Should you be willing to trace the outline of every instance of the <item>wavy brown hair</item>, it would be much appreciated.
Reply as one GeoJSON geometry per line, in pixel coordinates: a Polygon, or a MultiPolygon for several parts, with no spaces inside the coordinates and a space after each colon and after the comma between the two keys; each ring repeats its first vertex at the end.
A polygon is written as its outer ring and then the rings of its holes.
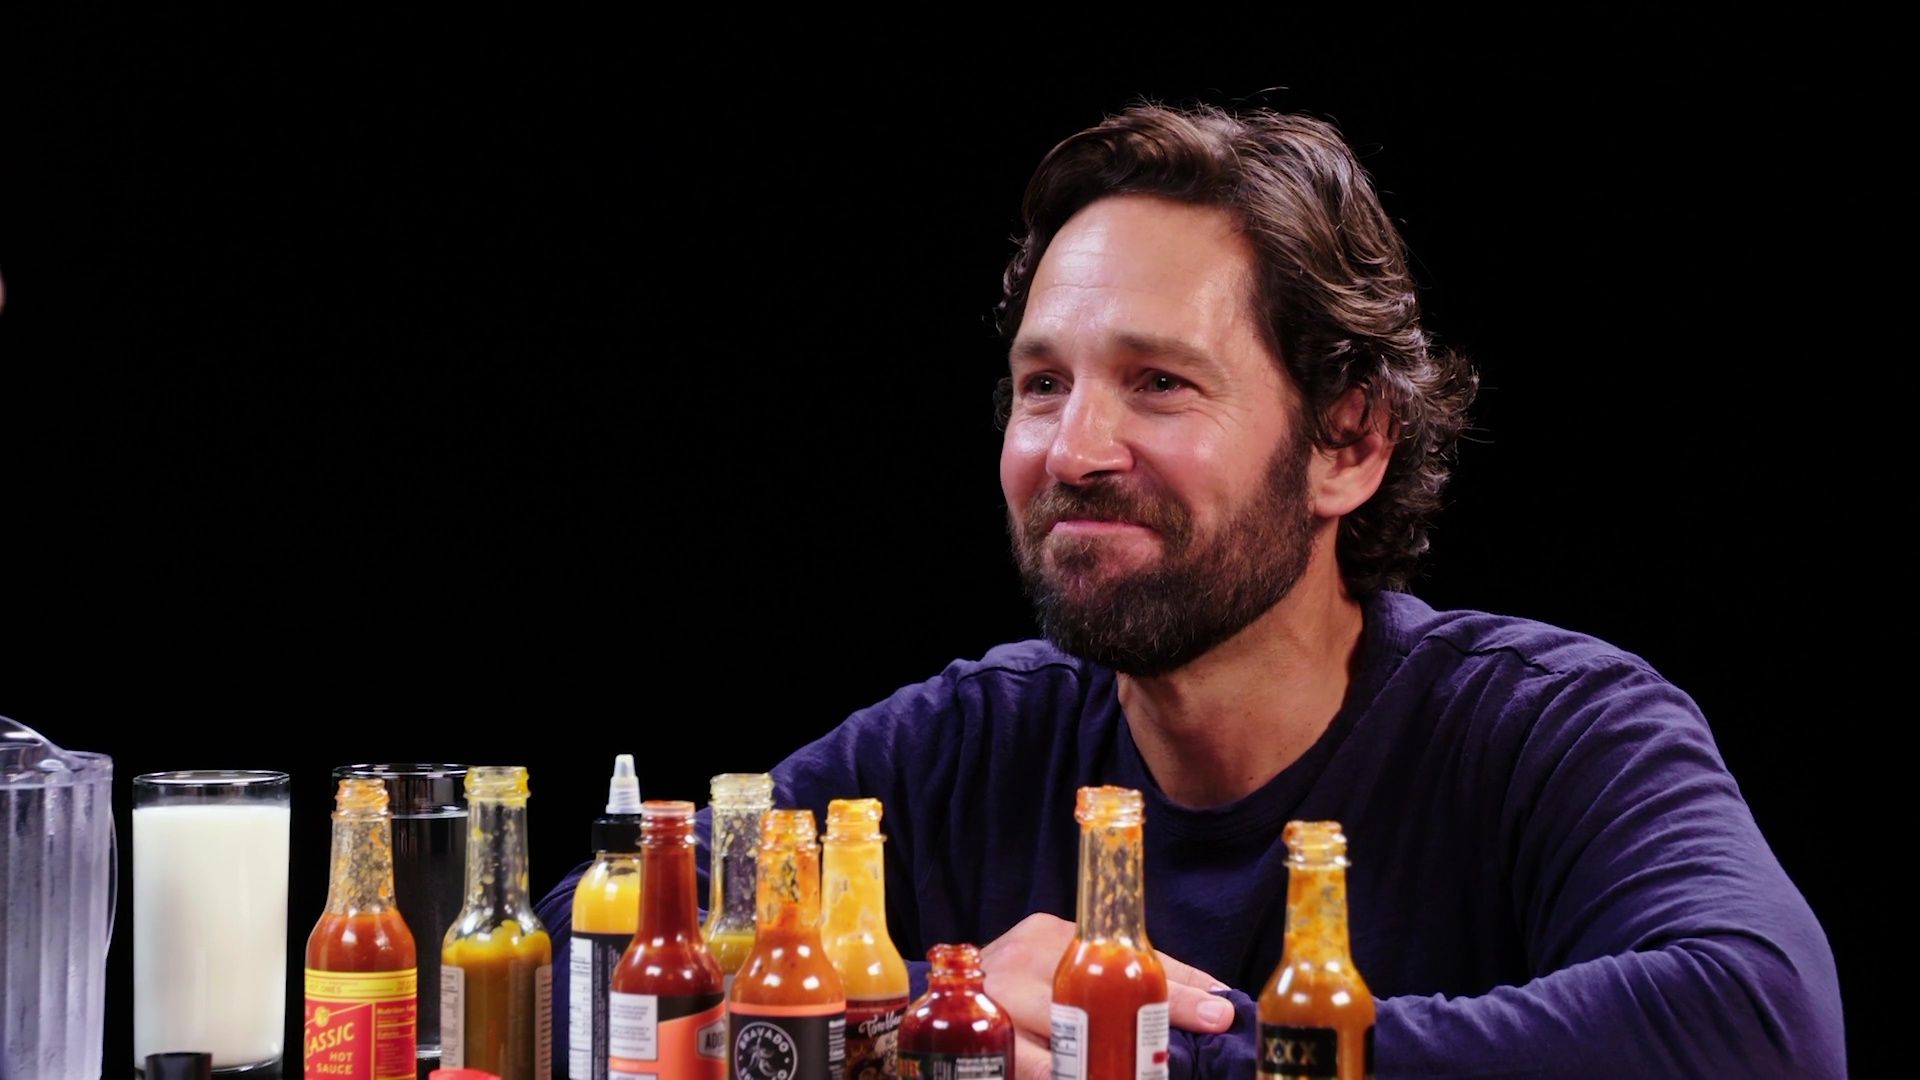
{"type": "Polygon", "coordinates": [[[1418,301],[1403,242],[1350,148],[1332,125],[1312,118],[1263,110],[1235,115],[1210,105],[1181,108],[1141,103],[1061,142],[1041,162],[1026,191],[1023,206],[1024,235],[1004,274],[998,327],[1009,342],[1019,329],[1034,272],[1056,232],[1079,210],[1105,196],[1142,193],[1227,210],[1256,253],[1254,300],[1269,346],[1304,397],[1313,443],[1325,449],[1351,444],[1361,434],[1332,430],[1329,411],[1348,390],[1363,387],[1369,423],[1384,408],[1395,444],[1378,492],[1340,521],[1336,550],[1343,577],[1355,594],[1405,588],[1427,547],[1429,521],[1438,509],[1478,378],[1464,358],[1434,344],[1418,320],[1418,301]]]}

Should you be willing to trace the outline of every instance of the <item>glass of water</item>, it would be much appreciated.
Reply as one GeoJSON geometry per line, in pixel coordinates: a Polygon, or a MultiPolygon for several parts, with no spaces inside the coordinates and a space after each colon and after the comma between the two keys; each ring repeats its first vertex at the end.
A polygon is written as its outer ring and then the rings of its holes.
{"type": "Polygon", "coordinates": [[[441,1054],[439,989],[442,939],[462,908],[468,813],[463,784],[468,767],[461,764],[394,763],[342,765],[332,772],[336,783],[343,778],[380,778],[386,785],[392,817],[396,901],[417,945],[418,997],[417,1020],[418,1054],[423,1063],[436,1063],[441,1054]]]}

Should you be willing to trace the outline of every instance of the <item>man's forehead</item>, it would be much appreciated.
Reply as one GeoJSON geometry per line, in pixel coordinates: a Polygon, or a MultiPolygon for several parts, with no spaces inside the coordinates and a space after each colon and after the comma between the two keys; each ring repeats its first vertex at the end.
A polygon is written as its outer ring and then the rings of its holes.
{"type": "Polygon", "coordinates": [[[1251,249],[1225,210],[1150,196],[1130,195],[1099,199],[1073,215],[1052,239],[1035,273],[1034,287],[1111,287],[1173,291],[1223,277],[1245,278],[1252,266],[1251,249]]]}
{"type": "Polygon", "coordinates": [[[1248,316],[1252,251],[1224,211],[1145,196],[1125,196],[1100,200],[1075,215],[1053,240],[1037,268],[1011,358],[1017,361],[1057,353],[1069,342],[1137,354],[1207,356],[1256,330],[1248,316]]]}

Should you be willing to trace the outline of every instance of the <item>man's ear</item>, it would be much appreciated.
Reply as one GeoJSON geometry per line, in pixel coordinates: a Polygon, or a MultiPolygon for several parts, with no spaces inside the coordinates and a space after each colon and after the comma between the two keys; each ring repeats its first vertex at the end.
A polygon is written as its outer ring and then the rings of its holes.
{"type": "Polygon", "coordinates": [[[1329,518],[1343,517],[1362,506],[1378,490],[1397,439],[1397,427],[1381,402],[1370,400],[1365,385],[1351,388],[1335,403],[1327,418],[1329,430],[1338,444],[1335,448],[1316,448],[1308,471],[1315,515],[1329,518]]]}

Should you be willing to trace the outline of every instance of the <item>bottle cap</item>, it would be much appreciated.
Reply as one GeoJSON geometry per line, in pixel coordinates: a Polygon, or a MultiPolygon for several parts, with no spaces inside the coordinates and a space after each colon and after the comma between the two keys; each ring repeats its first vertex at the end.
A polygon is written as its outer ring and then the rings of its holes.
{"type": "Polygon", "coordinates": [[[606,815],[594,820],[591,832],[593,849],[598,852],[633,853],[640,851],[642,831],[640,788],[634,770],[634,758],[629,753],[616,756],[615,770],[609,784],[609,796],[606,815]]]}
{"type": "Polygon", "coordinates": [[[609,815],[639,813],[641,804],[640,789],[635,771],[633,754],[621,754],[616,757],[615,769],[609,784],[609,796],[606,811],[609,815]]]}

